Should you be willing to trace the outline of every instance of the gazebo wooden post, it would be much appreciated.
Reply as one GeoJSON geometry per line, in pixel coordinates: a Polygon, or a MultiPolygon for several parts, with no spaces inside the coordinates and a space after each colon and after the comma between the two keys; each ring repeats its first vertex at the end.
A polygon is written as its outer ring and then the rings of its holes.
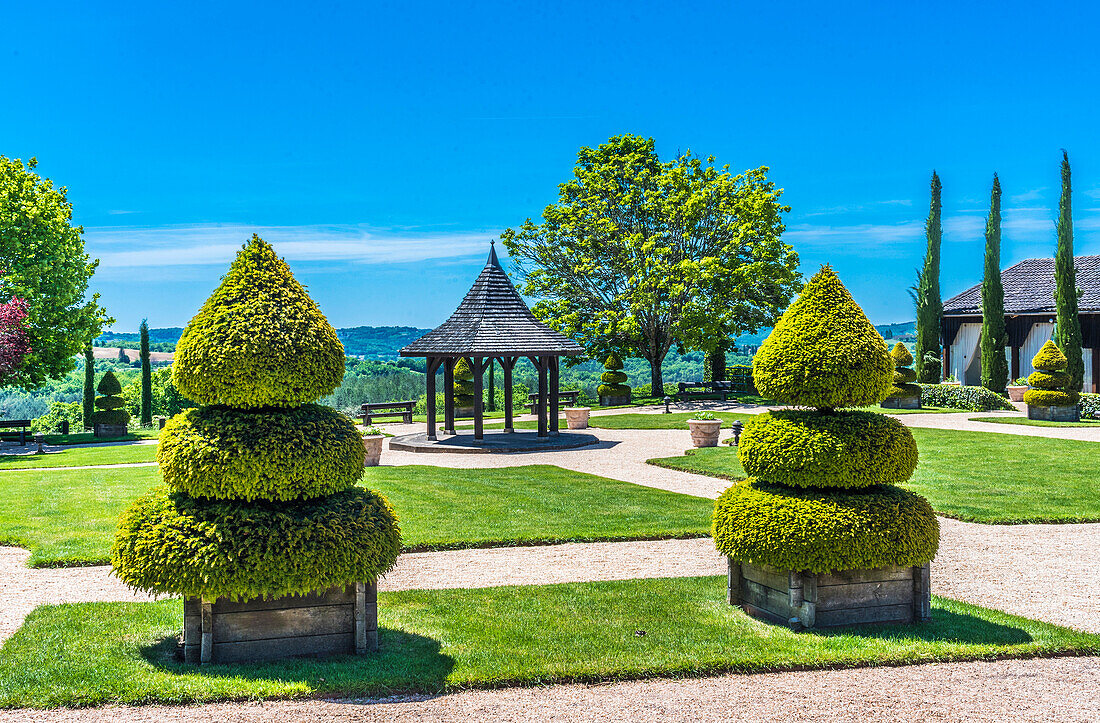
{"type": "Polygon", "coordinates": [[[455,427],[454,394],[454,379],[453,374],[456,361],[454,358],[446,358],[444,362],[444,433],[452,435],[456,434],[455,427]]]}
{"type": "Polygon", "coordinates": [[[504,433],[510,433],[514,431],[513,412],[513,369],[517,361],[517,357],[501,357],[501,363],[504,373],[504,398],[505,412],[504,433]]]}
{"type": "Polygon", "coordinates": [[[549,372],[549,434],[556,437],[559,433],[559,356],[547,357],[549,372]]]}
{"type": "Polygon", "coordinates": [[[475,440],[482,440],[484,436],[483,407],[483,375],[485,368],[485,360],[481,357],[471,357],[471,368],[474,378],[474,436],[475,440]]]}
{"type": "Polygon", "coordinates": [[[536,357],[536,365],[538,372],[538,393],[537,406],[538,428],[537,436],[542,437],[548,437],[547,422],[547,410],[548,382],[547,375],[548,357],[536,357]]]}
{"type": "Polygon", "coordinates": [[[436,429],[436,373],[439,367],[441,360],[436,357],[428,357],[426,371],[426,387],[427,439],[432,440],[437,440],[436,429]]]}

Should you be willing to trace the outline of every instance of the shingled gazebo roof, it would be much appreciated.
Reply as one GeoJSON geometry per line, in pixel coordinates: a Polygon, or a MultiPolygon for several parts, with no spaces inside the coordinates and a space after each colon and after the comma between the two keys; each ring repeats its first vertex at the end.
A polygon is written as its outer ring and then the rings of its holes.
{"type": "MultiPolygon", "coordinates": [[[[1004,308],[1006,314],[1053,314],[1057,311],[1054,296],[1054,258],[1033,258],[1024,260],[1002,271],[1001,276],[1004,293],[1004,308]]],[[[1076,281],[1081,293],[1078,303],[1080,313],[1100,313],[1100,256],[1075,256],[1076,281]]],[[[944,315],[981,315],[981,284],[977,284],[945,302],[943,309],[944,315]]]]}
{"type": "Polygon", "coordinates": [[[583,348],[574,341],[537,320],[519,295],[500,264],[492,246],[487,263],[459,306],[446,322],[402,349],[400,355],[406,357],[567,356],[583,354],[583,348]]]}

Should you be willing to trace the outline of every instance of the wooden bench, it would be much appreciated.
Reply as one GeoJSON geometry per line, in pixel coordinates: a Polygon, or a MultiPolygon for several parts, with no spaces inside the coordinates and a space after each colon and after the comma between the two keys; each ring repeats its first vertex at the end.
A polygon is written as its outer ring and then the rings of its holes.
{"type": "Polygon", "coordinates": [[[12,440],[18,439],[20,445],[26,446],[27,441],[27,437],[31,423],[31,420],[0,420],[0,429],[15,429],[19,427],[20,431],[0,432],[0,439],[5,439],[9,438],[12,440]]]}
{"type": "Polygon", "coordinates": [[[727,401],[729,395],[735,392],[733,381],[719,381],[717,382],[679,382],[676,397],[677,401],[700,398],[721,396],[722,401],[727,401]]]}
{"type": "MultiPolygon", "coordinates": [[[[558,400],[559,408],[566,406],[574,406],[578,403],[580,391],[576,390],[564,390],[558,392],[558,400]],[[569,404],[562,404],[564,400],[569,404]]],[[[529,400],[528,404],[531,414],[536,414],[539,394],[529,394],[529,400]]]]}
{"type": "Polygon", "coordinates": [[[380,417],[400,417],[405,424],[412,424],[413,411],[416,401],[401,401],[399,402],[377,403],[365,403],[361,405],[361,417],[364,425],[371,425],[374,419],[380,417]]]}

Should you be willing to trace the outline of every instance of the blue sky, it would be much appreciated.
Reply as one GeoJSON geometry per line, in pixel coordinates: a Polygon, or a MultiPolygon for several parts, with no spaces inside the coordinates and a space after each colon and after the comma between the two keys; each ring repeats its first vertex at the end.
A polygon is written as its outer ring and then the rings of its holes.
{"type": "Polygon", "coordinates": [[[767,164],[790,205],[787,238],[801,254],[804,272],[831,262],[876,323],[912,319],[908,288],[923,255],[930,172],[937,168],[944,183],[945,225],[943,289],[946,297],[979,280],[990,179],[998,171],[1005,191],[1003,261],[1053,253],[1060,148],[1069,149],[1074,170],[1078,253],[1100,253],[1100,51],[1094,37],[1100,12],[1090,3],[578,3],[264,3],[160,3],[8,3],[3,10],[1,155],[39,159],[39,171],[68,188],[90,252],[103,262],[92,284],[125,331],[147,316],[152,326],[183,325],[215,286],[237,247],[257,230],[285,256],[335,325],[435,325],[451,313],[484,261],[488,238],[541,212],[570,173],[577,149],[625,132],[653,136],[663,157],[688,148],[740,169],[767,164]]]}

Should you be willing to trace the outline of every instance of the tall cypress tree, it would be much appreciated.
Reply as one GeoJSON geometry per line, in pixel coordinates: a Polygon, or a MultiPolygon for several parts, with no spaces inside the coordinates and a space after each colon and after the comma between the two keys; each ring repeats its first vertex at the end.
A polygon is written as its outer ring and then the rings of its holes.
{"type": "Polygon", "coordinates": [[[95,393],[95,382],[94,355],[91,340],[84,350],[84,378],[82,408],[84,429],[91,429],[93,425],[92,419],[95,409],[94,405],[95,393]]]}
{"type": "Polygon", "coordinates": [[[147,321],[143,319],[140,330],[141,391],[140,414],[140,424],[145,427],[152,426],[152,401],[151,378],[151,369],[149,343],[149,333],[147,321]]]}
{"type": "Polygon", "coordinates": [[[1067,371],[1070,376],[1070,389],[1080,391],[1083,385],[1084,367],[1082,349],[1082,336],[1078,308],[1078,298],[1074,262],[1072,213],[1071,204],[1071,174],[1067,151],[1063,151],[1061,174],[1062,186],[1057,227],[1057,249],[1055,259],[1055,297],[1057,314],[1056,345],[1062,350],[1068,361],[1067,371]]]}
{"type": "Polygon", "coordinates": [[[1000,394],[1004,394],[1008,376],[1008,366],[1004,351],[1007,341],[1006,321],[1004,311],[1004,294],[1000,272],[1001,212],[1001,189],[998,177],[994,173],[990,209],[985,232],[986,243],[984,277],[982,288],[981,374],[982,386],[1000,394]]]}
{"type": "Polygon", "coordinates": [[[940,265],[940,250],[942,238],[942,226],[941,217],[942,209],[940,180],[935,171],[932,173],[930,211],[926,224],[927,249],[923,267],[919,275],[914,297],[916,305],[916,327],[915,362],[919,383],[937,383],[941,377],[940,364],[925,357],[939,358],[941,351],[940,342],[943,306],[939,287],[940,265]]]}

